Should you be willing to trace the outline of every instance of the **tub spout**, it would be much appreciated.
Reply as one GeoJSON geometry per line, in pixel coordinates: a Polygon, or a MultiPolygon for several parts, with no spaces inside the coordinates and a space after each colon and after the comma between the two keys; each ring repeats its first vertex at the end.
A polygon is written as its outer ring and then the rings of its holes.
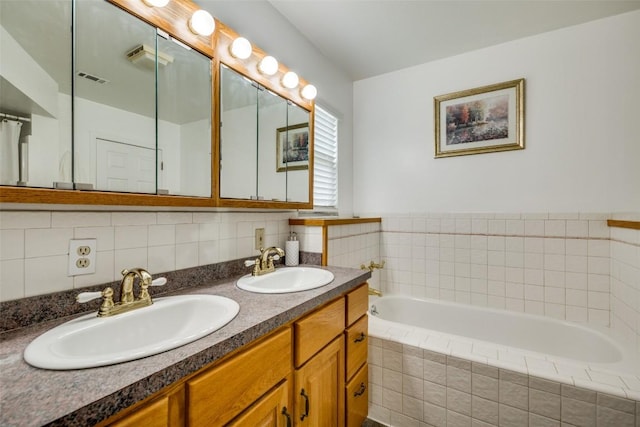
{"type": "Polygon", "coordinates": [[[380,297],[382,297],[382,292],[376,289],[369,287],[368,290],[368,295],[374,295],[380,297]]]}

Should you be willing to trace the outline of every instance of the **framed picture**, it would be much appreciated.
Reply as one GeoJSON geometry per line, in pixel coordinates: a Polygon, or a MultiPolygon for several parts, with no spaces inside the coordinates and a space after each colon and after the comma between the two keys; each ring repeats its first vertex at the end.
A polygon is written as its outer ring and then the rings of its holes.
{"type": "Polygon", "coordinates": [[[435,158],[524,149],[524,78],[434,97],[435,131],[435,158]]]}
{"type": "Polygon", "coordinates": [[[284,172],[288,170],[301,170],[308,169],[309,161],[309,127],[308,123],[304,123],[276,129],[277,130],[276,140],[277,162],[276,172],[284,172]]]}

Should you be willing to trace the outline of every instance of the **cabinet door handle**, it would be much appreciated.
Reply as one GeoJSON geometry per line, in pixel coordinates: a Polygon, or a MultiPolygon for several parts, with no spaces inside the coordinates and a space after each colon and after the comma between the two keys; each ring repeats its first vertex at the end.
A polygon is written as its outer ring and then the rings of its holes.
{"type": "Polygon", "coordinates": [[[303,421],[309,414],[309,398],[304,389],[302,389],[300,394],[305,400],[305,413],[301,415],[300,420],[303,421]]]}
{"type": "Polygon", "coordinates": [[[358,343],[364,341],[366,338],[366,336],[362,331],[359,336],[354,339],[354,343],[358,343]]]}
{"type": "Polygon", "coordinates": [[[286,406],[284,406],[281,413],[286,417],[286,427],[291,427],[292,425],[291,418],[290,414],[288,414],[286,406]]]}
{"type": "Polygon", "coordinates": [[[366,386],[364,382],[361,382],[359,390],[355,391],[354,393],[354,397],[358,397],[362,395],[363,395],[366,390],[366,386]]]}

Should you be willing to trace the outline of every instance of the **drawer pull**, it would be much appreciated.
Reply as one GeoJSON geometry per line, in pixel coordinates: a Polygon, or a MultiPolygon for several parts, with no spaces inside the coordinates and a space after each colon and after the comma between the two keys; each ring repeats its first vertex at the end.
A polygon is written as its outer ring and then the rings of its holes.
{"type": "Polygon", "coordinates": [[[304,389],[302,389],[300,394],[305,400],[305,413],[301,415],[300,420],[303,421],[309,414],[309,398],[304,389]]]}
{"type": "Polygon", "coordinates": [[[366,334],[365,336],[364,332],[361,332],[359,336],[358,337],[354,339],[354,343],[358,343],[364,341],[366,338],[366,334]]]}
{"type": "Polygon", "coordinates": [[[354,397],[358,397],[364,394],[366,390],[366,386],[364,382],[361,382],[359,390],[355,391],[354,393],[354,397]]]}
{"type": "Polygon", "coordinates": [[[286,406],[284,406],[281,413],[286,417],[286,427],[290,427],[292,426],[290,413],[288,414],[286,406]]]}

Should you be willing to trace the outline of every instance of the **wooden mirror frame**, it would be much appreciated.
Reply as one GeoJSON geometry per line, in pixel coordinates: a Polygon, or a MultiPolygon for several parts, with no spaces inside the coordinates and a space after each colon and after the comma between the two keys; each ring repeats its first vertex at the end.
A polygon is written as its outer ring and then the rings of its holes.
{"type": "MultiPolygon", "coordinates": [[[[216,187],[215,178],[215,172],[212,155],[211,180],[212,197],[202,197],[132,193],[124,193],[88,190],[70,190],[30,187],[18,187],[4,186],[0,187],[0,203],[76,204],[85,205],[159,206],[194,207],[212,207],[216,205],[212,190],[216,187]]],[[[215,31],[212,36],[206,37],[192,33],[188,27],[189,17],[201,8],[190,0],[173,0],[164,8],[150,7],[140,0],[106,0],[155,27],[162,30],[206,56],[211,60],[212,90],[212,100],[215,93],[214,87],[217,74],[216,68],[217,62],[213,60],[215,40],[215,31]]],[[[216,137],[215,124],[216,114],[212,111],[211,121],[212,125],[212,145],[216,137]]]]}

